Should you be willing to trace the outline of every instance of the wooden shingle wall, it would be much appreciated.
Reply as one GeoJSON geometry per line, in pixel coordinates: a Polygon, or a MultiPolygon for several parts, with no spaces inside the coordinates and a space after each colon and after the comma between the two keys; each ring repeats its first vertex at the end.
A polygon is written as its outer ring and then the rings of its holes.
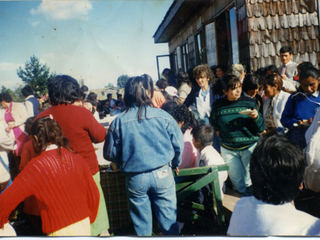
{"type": "Polygon", "coordinates": [[[244,1],[242,0],[238,2],[238,27],[239,31],[240,61],[245,64],[250,62],[250,69],[254,71],[261,67],[264,67],[273,64],[280,66],[281,64],[279,56],[279,51],[282,46],[291,46],[293,49],[293,60],[298,63],[305,61],[309,61],[317,67],[319,62],[320,52],[318,11],[317,0],[248,0],[244,1]]]}

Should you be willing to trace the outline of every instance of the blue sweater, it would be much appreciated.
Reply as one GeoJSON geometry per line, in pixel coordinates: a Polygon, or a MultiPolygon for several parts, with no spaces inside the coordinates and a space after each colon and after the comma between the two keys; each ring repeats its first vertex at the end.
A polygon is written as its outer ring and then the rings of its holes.
{"type": "Polygon", "coordinates": [[[307,120],[314,116],[315,114],[315,109],[319,107],[320,103],[320,94],[316,97],[312,95],[308,96],[303,93],[297,92],[299,93],[295,93],[291,94],[287,101],[285,108],[282,114],[281,121],[281,123],[284,127],[289,128],[293,128],[293,124],[300,120],[307,120]]]}

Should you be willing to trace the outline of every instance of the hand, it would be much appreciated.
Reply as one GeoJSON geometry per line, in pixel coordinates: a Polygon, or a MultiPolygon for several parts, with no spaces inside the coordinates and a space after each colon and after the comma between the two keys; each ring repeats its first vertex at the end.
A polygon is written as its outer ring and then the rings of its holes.
{"type": "Polygon", "coordinates": [[[174,171],[175,171],[175,172],[178,177],[179,170],[178,166],[174,171]]]}
{"type": "Polygon", "coordinates": [[[286,74],[281,74],[282,79],[284,80],[288,79],[287,78],[286,74]]]}
{"type": "Polygon", "coordinates": [[[251,113],[247,115],[254,119],[256,119],[258,116],[258,112],[255,108],[252,113],[251,113]]]}
{"type": "Polygon", "coordinates": [[[8,126],[7,126],[5,130],[6,130],[6,132],[10,133],[12,129],[8,126]]]}
{"type": "MultiPolygon", "coordinates": [[[[309,127],[310,123],[310,119],[308,120],[304,121],[306,120],[300,120],[296,122],[298,126],[297,125],[298,129],[302,129],[308,127],[309,127]]],[[[311,121],[312,123],[312,120],[311,121]]]]}

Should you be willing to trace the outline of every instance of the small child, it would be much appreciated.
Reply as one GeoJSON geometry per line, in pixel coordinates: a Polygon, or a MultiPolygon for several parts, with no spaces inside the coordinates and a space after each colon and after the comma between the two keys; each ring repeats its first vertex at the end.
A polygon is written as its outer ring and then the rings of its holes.
{"type": "MultiPolygon", "coordinates": [[[[190,132],[193,136],[193,145],[200,151],[200,155],[198,155],[195,165],[195,167],[199,167],[211,165],[218,165],[225,164],[224,160],[218,152],[212,147],[214,136],[214,131],[212,127],[208,125],[201,125],[203,126],[192,128],[194,129],[190,132]]],[[[224,193],[223,195],[224,183],[228,176],[228,175],[227,171],[222,171],[218,173],[219,175],[219,179],[221,196],[223,199],[224,193]]],[[[200,194],[201,196],[201,192],[200,190],[200,194]]]]}

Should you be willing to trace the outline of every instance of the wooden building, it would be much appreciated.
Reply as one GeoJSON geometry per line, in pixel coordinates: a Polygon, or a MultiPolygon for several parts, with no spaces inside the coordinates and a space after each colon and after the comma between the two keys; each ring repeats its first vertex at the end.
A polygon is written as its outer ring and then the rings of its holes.
{"type": "Polygon", "coordinates": [[[185,71],[199,64],[207,63],[211,66],[222,64],[229,66],[235,63],[245,64],[249,70],[255,71],[259,68],[273,64],[280,66],[279,50],[283,46],[291,46],[293,50],[293,61],[297,62],[308,61],[318,67],[320,53],[319,34],[319,0],[175,0],[172,4],[158,28],[153,36],[155,43],[168,43],[169,47],[171,67],[176,73],[181,70],[185,71]]]}

